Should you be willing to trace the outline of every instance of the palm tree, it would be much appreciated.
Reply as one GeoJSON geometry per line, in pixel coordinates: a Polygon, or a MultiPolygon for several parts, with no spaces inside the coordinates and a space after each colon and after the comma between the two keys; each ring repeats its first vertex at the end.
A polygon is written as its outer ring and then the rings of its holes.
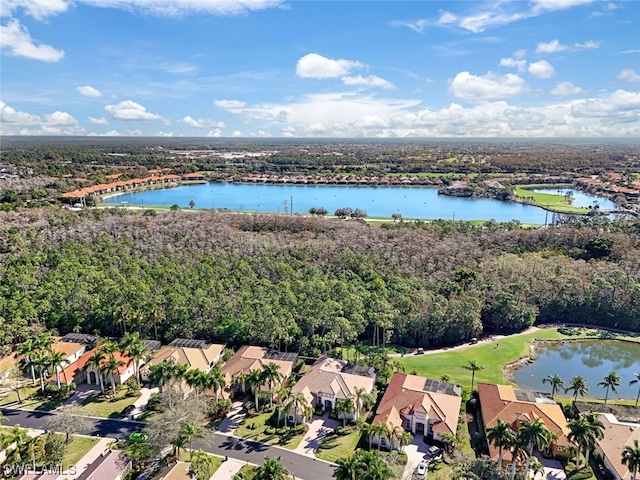
{"type": "Polygon", "coordinates": [[[175,437],[171,443],[171,444],[174,448],[174,454],[178,459],[180,456],[180,450],[185,447],[186,444],[188,443],[187,438],[180,434],[179,435],[175,437]]]}
{"type": "Polygon", "coordinates": [[[578,446],[576,457],[576,469],[579,470],[581,466],[581,458],[582,446],[587,444],[587,438],[589,434],[589,425],[582,416],[569,422],[568,424],[570,431],[568,439],[576,443],[578,446]]]}
{"type": "Polygon", "coordinates": [[[49,357],[50,364],[55,371],[56,378],[58,390],[60,390],[61,384],[59,375],[61,369],[65,377],[65,383],[68,384],[66,376],[65,368],[68,364],[67,358],[63,352],[57,351],[51,351],[49,357]]]}
{"type": "Polygon", "coordinates": [[[41,387],[41,391],[45,392],[44,391],[44,376],[45,372],[49,365],[49,356],[45,352],[38,350],[32,356],[31,362],[37,371],[38,370],[40,381],[41,387]]]}
{"type": "Polygon", "coordinates": [[[276,382],[281,380],[284,376],[279,372],[280,366],[273,362],[270,362],[263,366],[262,376],[263,380],[267,383],[270,391],[270,405],[274,404],[273,403],[273,384],[276,382]]]}
{"type": "Polygon", "coordinates": [[[104,385],[102,371],[102,365],[105,358],[105,354],[100,350],[96,350],[88,359],[88,365],[95,370],[100,387],[102,392],[104,390],[104,385]]]}
{"type": "Polygon", "coordinates": [[[633,444],[633,446],[628,445],[623,448],[622,455],[622,464],[627,466],[632,473],[632,480],[636,480],[637,473],[640,469],[640,445],[638,440],[636,439],[633,444]]]}
{"type": "Polygon", "coordinates": [[[511,473],[511,480],[514,480],[516,472],[516,466],[518,459],[526,455],[526,453],[523,448],[523,442],[521,433],[519,432],[515,432],[509,444],[508,443],[508,447],[512,448],[512,461],[510,465],[511,473]]]}
{"type": "Polygon", "coordinates": [[[289,474],[288,470],[281,464],[281,457],[272,458],[266,457],[262,466],[256,468],[255,471],[254,480],[285,480],[287,475],[289,474]]]}
{"type": "Polygon", "coordinates": [[[235,389],[239,387],[243,394],[246,392],[246,374],[242,373],[240,373],[232,377],[231,382],[232,387],[234,387],[234,391],[236,391],[235,389]]]}
{"type": "Polygon", "coordinates": [[[33,381],[33,385],[36,386],[36,381],[34,364],[32,363],[32,359],[33,355],[38,349],[34,342],[32,338],[28,339],[17,347],[16,351],[19,355],[23,355],[25,358],[25,365],[29,366],[31,373],[33,381]]]}
{"type": "Polygon", "coordinates": [[[104,354],[112,358],[114,357],[114,353],[119,351],[120,349],[119,345],[114,342],[110,340],[106,340],[101,346],[100,348],[104,354]]]}
{"type": "Polygon", "coordinates": [[[336,462],[338,466],[333,473],[333,477],[337,480],[360,480],[359,463],[358,458],[354,455],[350,455],[350,456],[339,459],[336,462]]]}
{"type": "Polygon", "coordinates": [[[639,387],[638,392],[635,403],[635,407],[638,407],[638,403],[640,399],[640,372],[636,372],[633,374],[636,378],[630,381],[629,386],[638,383],[639,387]]]}
{"type": "Polygon", "coordinates": [[[167,382],[172,378],[173,372],[173,363],[168,361],[164,361],[157,364],[150,366],[149,369],[150,374],[149,377],[149,382],[153,385],[158,385],[161,393],[164,393],[164,387],[167,382]]]}
{"type": "Polygon", "coordinates": [[[355,404],[351,398],[343,399],[336,399],[336,410],[338,417],[342,416],[343,422],[343,427],[347,427],[346,426],[347,415],[355,413],[355,404]]]}
{"type": "Polygon", "coordinates": [[[104,369],[109,373],[113,391],[114,397],[117,393],[116,386],[115,377],[118,372],[119,368],[125,364],[123,362],[113,357],[107,359],[104,365],[104,369]]]}
{"type": "Polygon", "coordinates": [[[193,439],[198,438],[204,438],[204,433],[202,427],[194,423],[186,423],[180,431],[180,436],[183,436],[189,444],[190,456],[191,461],[192,449],[192,443],[193,439]]]}
{"type": "Polygon", "coordinates": [[[403,431],[399,439],[400,448],[402,448],[410,444],[413,440],[414,436],[411,432],[407,431],[403,431]]]}
{"type": "Polygon", "coordinates": [[[146,346],[140,338],[140,334],[137,332],[125,334],[120,343],[120,352],[124,355],[128,356],[132,361],[135,375],[137,381],[140,382],[139,368],[140,362],[146,358],[148,354],[146,346]]]}
{"type": "Polygon", "coordinates": [[[549,375],[542,380],[542,384],[549,383],[552,389],[551,395],[554,399],[556,391],[560,388],[564,388],[564,382],[561,377],[557,374],[552,374],[554,375],[549,375]]]}
{"type": "Polygon", "coordinates": [[[313,410],[311,406],[306,398],[302,392],[298,392],[300,393],[290,395],[286,402],[284,407],[286,411],[293,411],[295,421],[297,421],[297,417],[301,417],[304,424],[307,416],[311,416],[313,410]]]}
{"type": "Polygon", "coordinates": [[[480,370],[484,369],[484,367],[479,365],[476,360],[469,360],[467,365],[464,365],[463,368],[464,368],[471,371],[472,373],[472,378],[471,391],[473,391],[474,385],[475,373],[480,370]]]}
{"type": "Polygon", "coordinates": [[[206,374],[200,370],[194,368],[186,371],[184,375],[184,380],[186,381],[187,385],[194,389],[196,394],[196,398],[200,398],[199,397],[200,388],[204,387],[204,384],[207,383],[206,374]]]}
{"type": "Polygon", "coordinates": [[[599,386],[606,389],[605,402],[604,404],[607,405],[609,390],[616,392],[616,388],[620,386],[621,380],[620,376],[617,372],[613,371],[604,377],[603,381],[597,384],[599,386]]]}
{"type": "Polygon", "coordinates": [[[364,388],[355,388],[354,395],[355,410],[355,414],[356,420],[360,415],[361,410],[368,404],[370,399],[370,395],[366,391],[364,388]]]}
{"type": "Polygon", "coordinates": [[[23,447],[25,455],[32,463],[33,470],[36,471],[36,462],[44,457],[45,453],[45,439],[43,435],[38,435],[38,436],[27,439],[23,447]]]}
{"type": "Polygon", "coordinates": [[[55,340],[49,332],[40,332],[35,338],[34,345],[36,349],[43,350],[50,350],[50,348],[55,342],[55,340]]]}
{"type": "Polygon", "coordinates": [[[264,385],[265,381],[260,370],[254,369],[249,372],[246,376],[245,381],[247,387],[253,391],[254,395],[255,408],[257,412],[259,409],[259,400],[258,396],[260,387],[264,385]]]}
{"type": "Polygon", "coordinates": [[[394,474],[384,460],[374,452],[358,449],[355,453],[338,461],[338,467],[334,472],[333,477],[337,480],[386,480],[394,478],[394,474]]]}
{"type": "Polygon", "coordinates": [[[390,446],[390,450],[394,448],[397,443],[399,450],[400,446],[400,441],[403,435],[404,431],[401,427],[396,425],[395,427],[389,429],[390,446]]]}
{"type": "Polygon", "coordinates": [[[604,438],[604,433],[605,429],[604,425],[595,412],[591,411],[583,415],[583,416],[588,426],[588,432],[586,446],[586,461],[585,465],[589,465],[589,458],[591,450],[595,447],[595,441],[604,438]]]}
{"type": "Polygon", "coordinates": [[[208,378],[208,382],[207,383],[208,387],[213,389],[215,400],[217,404],[219,398],[219,394],[226,386],[226,379],[220,370],[218,366],[214,366],[207,374],[208,378]]]}
{"type": "Polygon", "coordinates": [[[525,420],[521,422],[518,433],[522,444],[526,451],[527,457],[524,474],[524,478],[528,478],[531,456],[532,458],[534,447],[540,450],[547,445],[555,436],[555,434],[547,429],[544,423],[541,419],[536,419],[535,421],[529,422],[525,420]]]}
{"type": "Polygon", "coordinates": [[[580,376],[576,376],[571,379],[569,387],[565,389],[565,392],[573,391],[573,397],[574,403],[577,399],[577,396],[580,395],[581,397],[585,396],[588,392],[589,388],[588,387],[587,381],[584,377],[580,376]]]}
{"type": "Polygon", "coordinates": [[[503,448],[510,445],[514,439],[515,434],[510,425],[502,420],[498,419],[495,425],[487,430],[487,440],[495,445],[499,449],[497,465],[502,469],[503,448]]]}
{"type": "Polygon", "coordinates": [[[385,438],[389,438],[390,434],[388,426],[384,423],[371,424],[367,429],[369,436],[369,444],[371,449],[371,443],[372,437],[377,438],[377,445],[379,451],[382,443],[383,436],[385,438]]]}

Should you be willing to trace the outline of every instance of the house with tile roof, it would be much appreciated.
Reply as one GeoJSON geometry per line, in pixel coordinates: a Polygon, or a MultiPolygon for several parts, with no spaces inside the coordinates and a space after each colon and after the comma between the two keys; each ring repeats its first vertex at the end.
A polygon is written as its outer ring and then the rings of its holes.
{"type": "MultiPolygon", "coordinates": [[[[223,396],[227,398],[239,392],[244,392],[244,385],[234,385],[233,379],[240,375],[246,375],[253,370],[263,371],[266,364],[273,363],[279,366],[278,372],[283,376],[282,382],[291,375],[298,359],[298,354],[293,352],[282,352],[275,350],[271,350],[264,347],[245,345],[238,349],[235,353],[220,369],[221,373],[225,376],[226,386],[223,396]]],[[[269,386],[265,385],[260,390],[267,391],[269,386]]],[[[272,389],[277,390],[280,385],[274,385],[272,389]]]]}
{"type": "Polygon", "coordinates": [[[176,339],[168,345],[161,347],[147,363],[140,370],[141,377],[146,380],[149,376],[151,367],[166,361],[173,362],[179,365],[185,365],[189,369],[196,369],[206,373],[221,359],[225,346],[224,344],[208,344],[204,341],[187,339],[176,339]]]}
{"type": "Polygon", "coordinates": [[[107,450],[91,463],[87,468],[76,480],[123,480],[131,470],[132,466],[132,459],[126,455],[124,451],[120,450],[107,450]]]}
{"type": "MultiPolygon", "coordinates": [[[[518,390],[509,385],[497,385],[478,382],[478,398],[480,405],[480,411],[485,432],[496,425],[497,421],[501,420],[510,425],[513,430],[517,431],[522,421],[532,422],[538,419],[542,421],[547,429],[555,434],[557,438],[551,441],[548,451],[542,453],[553,456],[570,457],[574,445],[568,438],[570,431],[568,423],[560,406],[547,394],[525,390],[518,390]]],[[[497,461],[499,457],[499,448],[490,442],[489,447],[489,454],[492,460],[497,461]]],[[[511,452],[504,449],[502,453],[503,464],[511,463],[512,457],[511,452]]]]}
{"type": "MultiPolygon", "coordinates": [[[[422,435],[430,440],[442,441],[441,435],[445,433],[455,435],[460,411],[462,388],[458,385],[437,381],[430,380],[424,377],[395,372],[379,404],[372,424],[384,424],[392,431],[399,428],[417,435],[422,435]]],[[[386,446],[387,439],[381,437],[372,443],[382,442],[382,446],[386,446]]]]}
{"type": "MultiPolygon", "coordinates": [[[[133,361],[129,356],[118,351],[116,351],[112,355],[121,364],[117,370],[113,372],[113,377],[116,385],[122,385],[135,376],[135,366],[133,361]]],[[[96,368],[88,363],[88,356],[84,365],[85,375],[85,382],[91,384],[100,385],[99,375],[101,375],[96,368]]],[[[107,373],[103,374],[105,389],[110,383],[110,375],[108,371],[107,373]]],[[[110,356],[106,356],[100,363],[100,369],[103,369],[110,356]]],[[[95,354],[95,349],[91,352],[95,354]]]]}
{"type": "MultiPolygon", "coordinates": [[[[327,357],[320,357],[293,387],[291,391],[292,396],[301,393],[312,407],[321,406],[327,409],[335,409],[337,400],[355,399],[357,390],[362,389],[369,395],[373,390],[377,376],[374,369],[370,367],[364,367],[352,364],[346,361],[327,357]]],[[[358,412],[346,415],[347,419],[354,419],[358,412]]],[[[297,422],[301,419],[288,418],[297,422]]]]}
{"type": "Polygon", "coordinates": [[[636,423],[624,422],[619,421],[613,414],[602,413],[597,416],[604,426],[604,434],[602,439],[597,439],[594,452],[601,457],[605,466],[616,480],[630,480],[632,475],[627,466],[621,463],[623,449],[627,446],[633,446],[634,441],[640,441],[640,424],[636,423]]]}

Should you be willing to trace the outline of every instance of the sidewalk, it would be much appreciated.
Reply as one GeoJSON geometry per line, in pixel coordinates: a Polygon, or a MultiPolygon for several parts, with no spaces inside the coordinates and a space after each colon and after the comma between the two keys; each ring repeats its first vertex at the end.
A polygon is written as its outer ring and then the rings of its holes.
{"type": "Polygon", "coordinates": [[[132,404],[135,408],[131,415],[134,418],[136,418],[144,412],[147,404],[149,400],[152,395],[159,392],[159,387],[149,388],[143,387],[140,391],[140,397],[132,404]]]}
{"type": "Polygon", "coordinates": [[[240,461],[235,459],[229,459],[226,461],[224,461],[217,471],[213,475],[210,480],[232,480],[235,475],[246,463],[240,461]]]}
{"type": "Polygon", "coordinates": [[[232,408],[230,411],[221,422],[217,429],[217,433],[230,436],[233,435],[236,429],[239,425],[245,416],[245,414],[241,412],[243,404],[242,401],[237,401],[232,404],[232,408]]]}
{"type": "Polygon", "coordinates": [[[70,469],[73,473],[64,474],[57,477],[57,480],[73,480],[80,476],[100,455],[108,450],[108,445],[114,441],[108,438],[102,438],[99,442],[86,453],[75,465],[75,469],[70,469]]]}

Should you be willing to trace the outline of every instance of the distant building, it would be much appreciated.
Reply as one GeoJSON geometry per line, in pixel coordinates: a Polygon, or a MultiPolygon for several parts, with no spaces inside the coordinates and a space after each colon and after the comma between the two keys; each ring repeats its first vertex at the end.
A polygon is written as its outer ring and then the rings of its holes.
{"type": "Polygon", "coordinates": [[[166,361],[174,362],[179,365],[185,365],[189,369],[196,369],[206,373],[221,359],[225,346],[224,344],[209,344],[205,341],[201,340],[183,339],[179,338],[174,340],[170,344],[159,349],[140,371],[143,379],[148,379],[151,367],[166,361]]]}
{"type": "Polygon", "coordinates": [[[121,480],[125,478],[132,467],[132,460],[122,450],[108,450],[103,453],[92,463],[86,469],[76,480],[121,480]]]}
{"type": "Polygon", "coordinates": [[[605,427],[603,439],[596,439],[595,453],[600,455],[606,468],[608,469],[616,480],[630,480],[632,475],[627,466],[622,464],[621,460],[622,456],[622,452],[626,446],[632,446],[635,440],[640,441],[640,424],[619,421],[613,414],[599,414],[598,416],[605,427]]]}

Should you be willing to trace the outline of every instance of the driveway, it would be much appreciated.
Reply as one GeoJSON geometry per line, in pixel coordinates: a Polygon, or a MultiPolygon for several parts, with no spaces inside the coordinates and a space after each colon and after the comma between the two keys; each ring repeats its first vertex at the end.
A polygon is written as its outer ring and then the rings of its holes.
{"type": "Polygon", "coordinates": [[[566,480],[567,478],[561,463],[560,461],[553,460],[542,457],[538,451],[535,454],[536,457],[544,467],[544,473],[538,474],[532,478],[536,480],[566,480]]]}
{"type": "Polygon", "coordinates": [[[407,480],[411,479],[419,463],[420,463],[424,460],[430,446],[430,445],[424,442],[422,433],[419,435],[415,435],[413,441],[408,445],[404,447],[403,451],[407,454],[408,460],[403,475],[402,479],[407,480]]]}
{"type": "Polygon", "coordinates": [[[227,435],[233,435],[235,431],[238,427],[245,415],[243,412],[243,401],[237,401],[232,404],[232,408],[229,412],[221,422],[217,429],[219,433],[227,435]]]}
{"type": "Polygon", "coordinates": [[[62,403],[66,406],[75,402],[82,405],[85,400],[90,396],[95,393],[100,393],[100,386],[83,383],[77,385],[75,392],[66,400],[62,403]]]}
{"type": "Polygon", "coordinates": [[[332,431],[342,424],[338,421],[329,418],[329,413],[327,412],[322,417],[314,416],[312,417],[311,422],[307,423],[308,428],[302,440],[294,452],[315,458],[315,453],[326,434],[332,431]]]}

